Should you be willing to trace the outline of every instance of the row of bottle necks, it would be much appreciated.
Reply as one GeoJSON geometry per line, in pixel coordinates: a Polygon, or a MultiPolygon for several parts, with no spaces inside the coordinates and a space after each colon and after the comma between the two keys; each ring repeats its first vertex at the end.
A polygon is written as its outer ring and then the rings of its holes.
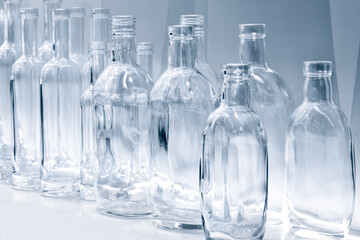
{"type": "MultiPolygon", "coordinates": [[[[101,212],[122,216],[141,216],[153,213],[158,225],[167,228],[200,229],[202,224],[200,214],[201,208],[206,235],[210,239],[223,234],[230,237],[259,236],[263,235],[267,212],[272,222],[279,223],[282,219],[285,168],[288,169],[287,200],[290,219],[295,225],[337,235],[346,233],[352,217],[354,192],[354,155],[350,129],[342,112],[331,101],[331,62],[313,62],[305,64],[305,101],[294,113],[290,94],[277,74],[268,68],[265,56],[265,24],[240,24],[240,60],[253,66],[232,64],[224,66],[221,73],[224,80],[221,95],[218,91],[223,82],[204,60],[203,37],[204,18],[199,15],[183,15],[180,22],[185,25],[168,27],[169,45],[169,68],[153,86],[150,76],[135,64],[135,18],[131,16],[112,16],[113,44],[112,57],[115,61],[109,61],[105,41],[91,43],[92,50],[90,59],[81,64],[79,52],[69,53],[69,49],[80,49],[84,25],[76,18],[85,16],[82,9],[53,9],[51,16],[53,39],[51,58],[45,65],[36,56],[36,34],[37,9],[22,9],[22,55],[13,65],[7,60],[0,63],[3,86],[1,94],[2,141],[0,147],[1,180],[11,181],[16,189],[31,190],[40,188],[44,196],[65,197],[81,194],[84,199],[97,199],[101,212]],[[200,165],[201,207],[199,192],[199,156],[202,160],[200,165]],[[71,24],[72,13],[76,20],[71,24]],[[34,68],[28,68],[29,61],[34,68]]],[[[5,26],[6,40],[0,49],[0,56],[11,48],[16,24],[5,26]]],[[[100,33],[106,26],[94,23],[96,36],[107,36],[100,33]]],[[[16,9],[6,7],[11,1],[6,1],[4,12],[16,9]]]]}

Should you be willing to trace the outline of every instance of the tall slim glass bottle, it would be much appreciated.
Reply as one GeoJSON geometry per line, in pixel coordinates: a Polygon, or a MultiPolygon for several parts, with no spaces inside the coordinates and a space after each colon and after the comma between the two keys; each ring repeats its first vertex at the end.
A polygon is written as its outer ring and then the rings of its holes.
{"type": "Polygon", "coordinates": [[[146,72],[138,67],[135,58],[136,54],[135,43],[135,16],[112,16],[112,22],[115,62],[105,69],[96,82],[94,89],[94,97],[97,122],[97,141],[96,145],[97,151],[97,161],[95,173],[96,178],[95,183],[96,198],[99,210],[106,214],[128,217],[141,216],[150,214],[149,191],[149,182],[150,140],[149,136],[150,120],[149,97],[152,86],[152,80],[146,72]]]}
{"type": "Polygon", "coordinates": [[[286,140],[287,180],[286,190],[287,200],[287,209],[291,227],[308,230],[331,236],[343,236],[347,234],[353,214],[355,193],[355,156],[351,130],[345,115],[333,102],[331,85],[332,63],[327,61],[304,62],[304,74],[305,78],[304,91],[304,101],[293,113],[288,126],[286,140]]]}
{"type": "Polygon", "coordinates": [[[156,83],[151,93],[151,149],[151,199],[156,225],[168,229],[201,229],[200,199],[199,188],[199,159],[201,155],[202,134],[207,118],[213,109],[212,94],[213,90],[208,80],[195,70],[195,61],[193,47],[193,27],[189,25],[183,26],[168,26],[169,45],[168,54],[168,68],[156,83]]]}
{"type": "Polygon", "coordinates": [[[225,81],[223,92],[224,99],[220,107],[209,116],[203,136],[203,149],[200,164],[200,185],[203,226],[206,239],[262,239],[265,229],[267,202],[267,148],[266,135],[259,118],[251,108],[250,101],[250,91],[248,83],[253,80],[250,70],[250,66],[245,64],[227,64],[224,71],[225,81]]]}
{"type": "Polygon", "coordinates": [[[106,51],[106,44],[103,42],[89,42],[90,62],[91,79],[90,84],[87,89],[83,94],[81,98],[82,120],[82,152],[80,194],[80,198],[87,200],[95,200],[94,185],[94,168],[96,153],[96,137],[95,130],[96,132],[95,119],[95,109],[93,97],[94,84],[102,72],[107,66],[108,61],[106,51]]]}
{"type": "Polygon", "coordinates": [[[4,4],[4,0],[0,0],[0,45],[2,45],[4,41],[4,23],[5,19],[4,4]]]}
{"type": "Polygon", "coordinates": [[[242,63],[250,64],[253,73],[259,77],[249,83],[251,92],[251,105],[254,111],[259,115],[262,122],[267,133],[269,161],[268,203],[268,225],[280,224],[283,217],[282,210],[284,195],[285,164],[284,153],[286,126],[293,107],[292,99],[289,92],[286,88],[284,83],[277,73],[269,68],[266,59],[265,34],[265,24],[239,24],[240,34],[240,58],[242,63]]]}
{"type": "Polygon", "coordinates": [[[210,67],[206,60],[206,46],[204,40],[204,34],[205,36],[204,27],[204,16],[200,15],[181,15],[180,20],[180,25],[192,25],[194,28],[194,38],[193,42],[194,46],[195,62],[195,69],[207,79],[215,90],[213,98],[216,107],[219,105],[220,101],[221,88],[222,84],[222,80],[218,76],[214,70],[210,67]]]}
{"type": "Polygon", "coordinates": [[[37,37],[38,29],[38,8],[26,8],[21,10],[22,32],[22,56],[12,65],[13,87],[14,117],[15,151],[15,156],[13,164],[13,171],[12,182],[15,189],[26,190],[38,190],[40,187],[40,176],[42,156],[41,110],[40,107],[40,72],[44,64],[42,59],[38,55],[37,37]]]}
{"type": "Polygon", "coordinates": [[[52,11],[53,23],[53,44],[55,48],[55,56],[43,66],[41,73],[41,97],[42,111],[43,133],[43,156],[41,180],[41,187],[42,195],[56,197],[65,197],[77,195],[79,192],[80,168],[81,158],[81,113],[80,100],[82,92],[82,84],[80,71],[76,64],[69,58],[69,20],[70,12],[66,9],[57,9],[52,11]]]}
{"type": "Polygon", "coordinates": [[[69,25],[70,31],[70,54],[71,60],[75,62],[78,66],[81,71],[82,77],[82,86],[83,92],[87,88],[90,82],[88,77],[89,71],[89,65],[87,65],[88,59],[84,54],[84,42],[85,26],[85,22],[86,8],[73,7],[74,8],[69,8],[70,12],[70,21],[69,25]]]}
{"type": "Polygon", "coordinates": [[[49,61],[53,56],[54,52],[53,48],[52,35],[52,26],[53,28],[52,19],[52,11],[53,9],[57,9],[61,7],[62,0],[43,0],[44,4],[44,41],[42,45],[40,46],[39,51],[39,55],[44,61],[45,62],[49,61]]]}
{"type": "Polygon", "coordinates": [[[13,64],[21,54],[21,30],[20,7],[21,0],[5,0],[5,22],[4,41],[0,48],[0,123],[0,182],[5,183],[10,183],[12,175],[12,163],[14,156],[13,120],[12,88],[11,77],[11,69],[13,64]]]}
{"type": "Polygon", "coordinates": [[[136,44],[137,62],[140,67],[141,68],[147,72],[152,79],[153,75],[153,60],[154,48],[154,44],[151,42],[140,42],[136,44]]]}
{"type": "Polygon", "coordinates": [[[102,42],[106,43],[106,44],[111,42],[111,31],[110,22],[111,22],[109,9],[103,8],[94,8],[92,9],[91,30],[91,41],[94,42],[102,42]]]}

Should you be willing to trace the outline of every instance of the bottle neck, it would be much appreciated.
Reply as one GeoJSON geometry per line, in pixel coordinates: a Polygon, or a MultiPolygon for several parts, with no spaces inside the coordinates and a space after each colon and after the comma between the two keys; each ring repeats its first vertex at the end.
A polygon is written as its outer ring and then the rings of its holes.
{"type": "Polygon", "coordinates": [[[108,61],[106,52],[104,50],[100,50],[98,51],[91,51],[90,55],[91,59],[91,83],[94,84],[95,84],[98,78],[103,71],[107,66],[108,61]]]}
{"type": "Polygon", "coordinates": [[[264,37],[256,38],[246,38],[240,37],[240,54],[241,62],[248,64],[249,64],[253,67],[262,67],[267,68],[266,53],[265,39],[264,37]]]}
{"type": "Polygon", "coordinates": [[[55,49],[55,53],[57,58],[64,58],[62,57],[68,58],[69,56],[69,19],[67,18],[55,18],[57,19],[53,19],[53,42],[55,49]]]}
{"type": "Polygon", "coordinates": [[[47,1],[45,2],[44,3],[44,41],[46,41],[51,42],[52,34],[52,26],[53,28],[52,19],[52,14],[51,10],[54,9],[60,8],[61,7],[61,3],[59,2],[55,2],[47,1]]]}
{"type": "Polygon", "coordinates": [[[148,73],[151,78],[152,78],[152,74],[153,60],[153,54],[151,53],[139,53],[137,54],[138,62],[139,66],[148,73]]]}
{"type": "Polygon", "coordinates": [[[205,52],[204,35],[205,34],[196,34],[195,33],[193,42],[194,48],[195,58],[195,62],[204,63],[206,62],[205,52]]]}
{"type": "Polygon", "coordinates": [[[168,64],[170,68],[177,68],[182,67],[194,69],[194,63],[195,65],[193,50],[192,40],[176,39],[171,39],[170,42],[168,53],[168,64]]]}
{"type": "Polygon", "coordinates": [[[121,36],[123,37],[118,37],[114,38],[115,50],[115,56],[116,62],[123,64],[127,64],[136,65],[136,47],[135,43],[134,36],[121,36]]]}
{"type": "Polygon", "coordinates": [[[38,55],[37,40],[38,21],[37,17],[24,17],[22,20],[22,54],[25,55],[38,55]]]}
{"type": "Polygon", "coordinates": [[[109,17],[104,17],[106,16],[102,17],[94,17],[92,18],[91,35],[91,41],[94,42],[100,42],[109,43],[110,41],[110,34],[111,36],[110,29],[110,21],[109,17]]]}
{"type": "Polygon", "coordinates": [[[78,16],[74,17],[70,17],[70,53],[72,54],[76,54],[83,55],[84,53],[84,33],[85,17],[81,16],[78,16]]]}
{"type": "Polygon", "coordinates": [[[4,11],[4,0],[0,0],[0,12],[3,11],[4,11]]]}
{"type": "Polygon", "coordinates": [[[320,76],[322,77],[317,76],[318,77],[306,77],[305,83],[304,90],[305,101],[312,102],[332,102],[331,76],[320,76]]]}
{"type": "Polygon", "coordinates": [[[247,81],[240,81],[237,79],[231,79],[231,78],[227,80],[227,81],[224,88],[224,101],[227,106],[243,106],[249,108],[250,106],[250,91],[249,86],[247,81]]]}
{"type": "Polygon", "coordinates": [[[18,2],[11,2],[8,1],[4,3],[5,8],[5,24],[4,38],[8,43],[16,45],[14,47],[18,54],[19,52],[20,54],[21,46],[21,24],[20,11],[19,6],[20,8],[20,3],[18,2]]]}

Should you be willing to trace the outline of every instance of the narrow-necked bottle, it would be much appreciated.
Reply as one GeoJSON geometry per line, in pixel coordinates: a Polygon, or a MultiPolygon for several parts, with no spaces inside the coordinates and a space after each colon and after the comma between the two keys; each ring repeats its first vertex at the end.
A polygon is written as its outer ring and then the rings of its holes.
{"type": "Polygon", "coordinates": [[[209,116],[203,136],[203,149],[200,164],[200,185],[203,227],[207,239],[261,239],[264,234],[267,205],[267,143],[265,131],[258,116],[251,108],[249,82],[254,81],[250,71],[250,65],[242,64],[226,64],[224,74],[225,81],[223,91],[222,105],[209,116]]]}
{"type": "Polygon", "coordinates": [[[194,40],[193,40],[195,59],[195,69],[207,79],[215,90],[213,98],[214,103],[216,107],[220,104],[220,99],[222,80],[218,76],[215,71],[211,68],[207,62],[206,57],[206,47],[204,39],[205,32],[204,29],[204,16],[200,15],[181,15],[180,20],[180,24],[185,25],[192,25],[194,28],[194,40]]]}
{"type": "Polygon", "coordinates": [[[95,182],[96,200],[100,211],[106,214],[128,217],[142,216],[150,214],[149,189],[149,182],[150,140],[149,136],[150,120],[149,98],[152,85],[152,81],[148,74],[136,65],[135,28],[135,16],[112,16],[112,26],[115,57],[115,61],[102,72],[94,87],[94,98],[97,123],[96,136],[97,160],[95,171],[95,182]]]}
{"type": "Polygon", "coordinates": [[[43,0],[44,4],[44,19],[43,23],[44,31],[44,41],[42,45],[40,46],[39,51],[39,56],[46,62],[50,60],[53,56],[54,52],[53,48],[52,35],[52,26],[53,28],[52,19],[52,11],[53,9],[57,9],[61,7],[62,0],[43,0]]]}
{"type": "Polygon", "coordinates": [[[195,59],[193,47],[193,27],[189,25],[179,26],[168,26],[169,47],[168,52],[168,68],[156,83],[151,93],[151,142],[152,163],[151,168],[151,197],[156,225],[168,229],[184,229],[193,230],[202,228],[201,221],[199,185],[199,159],[201,155],[202,134],[207,118],[213,109],[212,94],[213,90],[208,80],[195,70],[195,59]]]}
{"type": "Polygon", "coordinates": [[[106,44],[111,42],[111,31],[110,22],[111,22],[109,9],[103,8],[94,8],[92,9],[91,30],[91,41],[94,42],[102,42],[106,43],[106,44]]]}
{"type": "Polygon", "coordinates": [[[332,99],[331,79],[332,69],[332,63],[327,61],[304,62],[304,74],[305,78],[304,91],[304,101],[295,111],[292,115],[288,126],[286,140],[287,180],[286,190],[287,200],[287,209],[291,227],[310,230],[328,235],[344,236],[348,232],[353,213],[355,192],[355,159],[353,141],[350,127],[346,117],[339,107],[335,105],[332,99]]]}
{"type": "Polygon", "coordinates": [[[69,8],[70,12],[70,20],[69,24],[70,32],[69,36],[70,38],[70,56],[71,60],[75,62],[78,66],[81,71],[82,75],[82,86],[83,92],[87,88],[90,82],[89,75],[88,77],[89,71],[89,65],[87,65],[88,59],[84,54],[84,46],[85,24],[85,20],[86,10],[85,8],[73,7],[74,8],[69,8]]]}
{"type": "Polygon", "coordinates": [[[106,44],[103,42],[90,42],[89,44],[91,80],[90,84],[83,94],[81,98],[82,120],[82,152],[80,194],[80,198],[87,200],[95,200],[94,185],[94,168],[96,153],[96,142],[95,109],[93,97],[94,84],[95,84],[97,79],[106,67],[108,62],[106,51],[106,44]]]}
{"type": "Polygon", "coordinates": [[[21,54],[21,30],[20,7],[21,0],[5,0],[5,20],[4,41],[0,48],[0,120],[0,182],[7,183],[11,183],[12,171],[12,163],[14,156],[13,120],[12,85],[11,80],[11,69],[13,64],[21,54]]]}
{"type": "Polygon", "coordinates": [[[2,45],[4,41],[4,23],[5,19],[4,4],[4,0],[0,0],[0,45],[2,45]]]}
{"type": "Polygon", "coordinates": [[[26,8],[21,10],[22,34],[22,56],[12,65],[14,113],[15,154],[13,165],[13,171],[12,182],[15,189],[26,190],[38,190],[40,187],[40,176],[42,156],[41,110],[40,105],[40,72],[44,64],[42,59],[38,55],[37,37],[38,29],[38,8],[26,8]]]}
{"type": "Polygon", "coordinates": [[[137,62],[140,67],[141,68],[147,72],[152,79],[153,75],[153,60],[154,48],[154,44],[151,42],[138,42],[136,46],[137,58],[137,62]]]}
{"type": "Polygon", "coordinates": [[[268,67],[266,56],[265,35],[265,24],[239,24],[240,35],[240,58],[242,63],[250,64],[254,74],[260,77],[249,83],[251,94],[251,105],[253,109],[259,116],[267,132],[269,161],[268,186],[269,191],[268,196],[268,225],[280,224],[283,217],[282,212],[284,196],[285,163],[284,152],[286,128],[288,120],[292,111],[292,99],[289,92],[286,88],[284,83],[277,73],[272,70],[268,67]]]}
{"type": "Polygon", "coordinates": [[[80,100],[82,92],[82,84],[80,71],[76,64],[70,59],[69,52],[69,22],[70,12],[66,9],[56,9],[52,11],[53,23],[53,45],[55,49],[55,54],[53,58],[43,66],[41,73],[41,96],[42,112],[43,134],[43,155],[41,181],[41,187],[42,195],[56,197],[65,197],[77,195],[79,192],[81,153],[81,113],[80,100]]]}

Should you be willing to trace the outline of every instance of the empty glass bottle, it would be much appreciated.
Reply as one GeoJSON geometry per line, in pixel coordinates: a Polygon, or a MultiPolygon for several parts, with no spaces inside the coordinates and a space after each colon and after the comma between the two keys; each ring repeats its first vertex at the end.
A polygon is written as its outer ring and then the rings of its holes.
{"type": "Polygon", "coordinates": [[[154,48],[154,44],[151,42],[139,42],[141,43],[137,43],[136,47],[137,57],[137,62],[140,67],[141,68],[147,72],[152,79],[153,75],[153,60],[154,48]]]}
{"type": "Polygon", "coordinates": [[[73,7],[74,8],[69,8],[70,12],[70,20],[69,24],[70,32],[70,56],[71,60],[75,62],[78,66],[81,71],[82,77],[82,86],[83,92],[87,88],[90,82],[89,73],[89,65],[87,65],[88,59],[84,54],[84,44],[85,24],[85,20],[86,10],[85,8],[73,7]]]}
{"type": "Polygon", "coordinates": [[[286,140],[287,180],[286,190],[288,214],[291,226],[295,228],[306,229],[330,235],[344,235],[348,232],[354,208],[355,186],[355,161],[353,141],[350,127],[344,113],[332,101],[331,77],[332,71],[332,63],[327,61],[304,62],[304,74],[305,78],[304,91],[304,101],[295,111],[292,115],[288,126],[286,140]]]}
{"type": "Polygon", "coordinates": [[[260,239],[264,234],[264,228],[266,219],[267,199],[267,148],[266,135],[259,118],[251,108],[249,82],[253,81],[250,71],[250,66],[245,64],[227,64],[224,71],[225,81],[223,92],[224,99],[220,107],[209,116],[203,137],[203,148],[200,166],[200,185],[203,226],[206,239],[260,239]]]}
{"type": "Polygon", "coordinates": [[[103,42],[107,44],[107,43],[111,42],[111,40],[110,13],[109,9],[103,8],[94,8],[92,9],[91,30],[91,41],[94,42],[103,42]]]}
{"type": "Polygon", "coordinates": [[[44,4],[44,41],[42,45],[40,46],[39,51],[39,56],[46,62],[50,60],[53,56],[54,52],[53,50],[52,33],[52,26],[53,28],[52,19],[52,11],[53,9],[57,9],[61,7],[62,0],[43,0],[44,4]]]}
{"type": "Polygon", "coordinates": [[[2,45],[4,41],[4,23],[5,19],[4,4],[4,0],[0,0],[0,45],[2,45]]]}
{"type": "Polygon", "coordinates": [[[201,15],[181,15],[180,20],[180,25],[192,25],[194,29],[194,40],[193,40],[195,59],[195,69],[207,79],[215,90],[213,98],[214,103],[216,107],[220,104],[220,99],[222,80],[218,77],[216,73],[209,65],[206,60],[206,52],[204,40],[204,17],[201,15]]]}
{"type": "Polygon", "coordinates": [[[94,185],[94,166],[96,154],[96,137],[95,130],[96,132],[95,119],[95,108],[93,98],[94,85],[97,79],[106,67],[108,62],[106,51],[106,44],[103,42],[91,42],[89,43],[91,78],[90,84],[83,94],[81,98],[82,120],[82,154],[81,171],[80,198],[87,200],[95,200],[94,185]]]}
{"type": "Polygon", "coordinates": [[[149,191],[149,180],[150,140],[149,136],[150,120],[149,97],[152,86],[152,81],[147,73],[138,67],[135,60],[136,52],[134,39],[135,35],[135,16],[112,16],[112,25],[115,57],[116,61],[106,68],[97,80],[94,89],[95,110],[97,119],[96,128],[97,144],[97,162],[95,168],[95,186],[96,198],[99,210],[106,214],[128,217],[140,216],[150,214],[149,191]]]}
{"type": "Polygon", "coordinates": [[[42,196],[63,197],[77,195],[79,190],[81,152],[81,112],[80,103],[82,84],[80,71],[76,64],[69,58],[69,20],[70,12],[66,9],[57,9],[52,11],[53,23],[53,44],[55,48],[55,56],[43,66],[41,73],[41,97],[42,111],[43,133],[43,156],[41,180],[41,186],[42,196]]]}
{"type": "Polygon", "coordinates": [[[151,93],[151,155],[152,164],[151,169],[151,198],[156,225],[167,229],[201,229],[200,197],[199,190],[199,159],[201,155],[202,134],[207,118],[213,109],[212,98],[212,88],[208,80],[195,70],[195,66],[193,46],[193,27],[189,25],[168,26],[169,45],[168,54],[168,68],[156,83],[151,93]]]}
{"type": "Polygon", "coordinates": [[[21,31],[20,6],[21,0],[5,0],[5,22],[4,41],[0,48],[0,123],[0,182],[5,183],[10,183],[12,175],[12,163],[14,156],[13,122],[13,110],[11,85],[12,85],[10,78],[12,65],[17,60],[21,53],[21,31]]]}
{"type": "Polygon", "coordinates": [[[22,190],[38,190],[40,187],[40,176],[42,156],[41,110],[40,107],[40,72],[44,64],[42,59],[38,55],[37,37],[38,29],[38,8],[26,8],[21,10],[22,32],[22,56],[16,61],[12,67],[14,111],[15,156],[13,164],[13,172],[12,181],[14,188],[22,190]]]}
{"type": "Polygon", "coordinates": [[[269,160],[268,179],[268,222],[270,225],[279,224],[282,218],[282,209],[284,197],[285,161],[284,156],[284,152],[286,128],[287,123],[293,108],[292,99],[282,80],[277,73],[269,68],[266,60],[265,33],[265,24],[239,24],[240,34],[240,58],[242,63],[250,64],[254,74],[260,77],[249,83],[251,94],[251,105],[253,109],[259,116],[267,132],[269,160]]]}

